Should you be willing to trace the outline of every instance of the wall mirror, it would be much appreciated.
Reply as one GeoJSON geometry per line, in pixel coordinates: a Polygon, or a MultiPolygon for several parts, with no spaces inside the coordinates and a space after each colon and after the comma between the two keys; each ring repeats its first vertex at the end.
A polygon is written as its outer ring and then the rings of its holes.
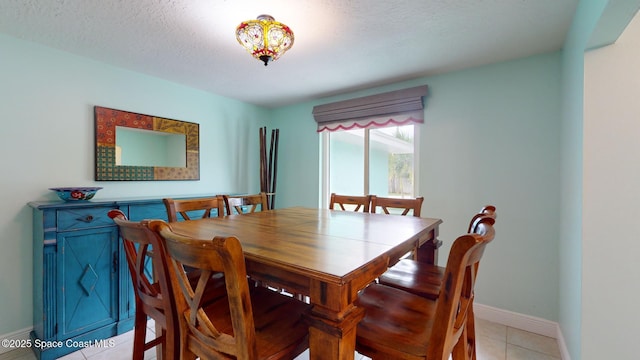
{"type": "Polygon", "coordinates": [[[95,180],[137,181],[142,180],[199,180],[199,124],[183,121],[164,118],[108,108],[95,106],[95,180]]]}

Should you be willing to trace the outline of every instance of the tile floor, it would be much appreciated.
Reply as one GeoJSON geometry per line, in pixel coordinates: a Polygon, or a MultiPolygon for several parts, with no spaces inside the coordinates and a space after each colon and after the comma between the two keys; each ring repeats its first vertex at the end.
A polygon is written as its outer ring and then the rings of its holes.
{"type": "MultiPolygon", "coordinates": [[[[480,319],[476,321],[477,331],[477,355],[479,360],[557,360],[561,359],[559,348],[555,339],[520,330],[480,319]]],[[[104,359],[115,360],[131,360],[133,332],[129,332],[113,338],[114,348],[100,348],[92,347],[84,349],[60,358],[66,360],[100,360],[104,359]]],[[[35,356],[30,349],[22,349],[0,354],[0,360],[36,360],[35,356]]],[[[155,351],[147,351],[145,358],[150,360],[155,359],[155,351]]],[[[309,358],[308,351],[299,356],[296,360],[305,360],[309,358]]],[[[366,360],[367,358],[357,354],[356,360],[366,360]]],[[[150,326],[151,332],[153,332],[153,326],[150,326]]]]}

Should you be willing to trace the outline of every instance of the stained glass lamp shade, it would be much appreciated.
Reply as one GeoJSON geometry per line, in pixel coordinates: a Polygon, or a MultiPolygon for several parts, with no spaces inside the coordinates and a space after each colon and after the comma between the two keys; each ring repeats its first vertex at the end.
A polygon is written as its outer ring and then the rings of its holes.
{"type": "Polygon", "coordinates": [[[275,61],[283,54],[290,49],[294,41],[294,34],[288,26],[274,20],[274,18],[268,15],[259,15],[256,20],[250,20],[242,22],[236,29],[236,37],[239,43],[254,57],[264,62],[265,67],[271,61],[275,61]]]}

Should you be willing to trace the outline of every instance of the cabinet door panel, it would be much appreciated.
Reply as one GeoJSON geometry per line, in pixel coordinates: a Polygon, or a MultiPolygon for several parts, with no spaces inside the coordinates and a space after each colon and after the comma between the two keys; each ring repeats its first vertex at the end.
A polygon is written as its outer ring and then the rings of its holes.
{"type": "Polygon", "coordinates": [[[106,325],[113,323],[117,320],[117,278],[118,234],[116,226],[102,228],[62,233],[58,233],[58,269],[63,270],[58,273],[59,288],[58,303],[62,305],[58,307],[58,338],[63,339],[106,325]]]}

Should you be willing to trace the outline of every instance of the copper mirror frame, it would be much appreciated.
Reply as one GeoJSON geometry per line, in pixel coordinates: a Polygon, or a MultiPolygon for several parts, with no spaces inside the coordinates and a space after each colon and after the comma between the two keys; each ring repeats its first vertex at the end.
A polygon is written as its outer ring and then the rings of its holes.
{"type": "Polygon", "coordinates": [[[95,181],[149,181],[172,180],[199,180],[200,176],[199,161],[199,124],[113,109],[95,106],[95,181]],[[142,130],[147,130],[175,134],[182,134],[186,136],[186,167],[138,166],[126,166],[116,165],[116,126],[142,130]]]}

